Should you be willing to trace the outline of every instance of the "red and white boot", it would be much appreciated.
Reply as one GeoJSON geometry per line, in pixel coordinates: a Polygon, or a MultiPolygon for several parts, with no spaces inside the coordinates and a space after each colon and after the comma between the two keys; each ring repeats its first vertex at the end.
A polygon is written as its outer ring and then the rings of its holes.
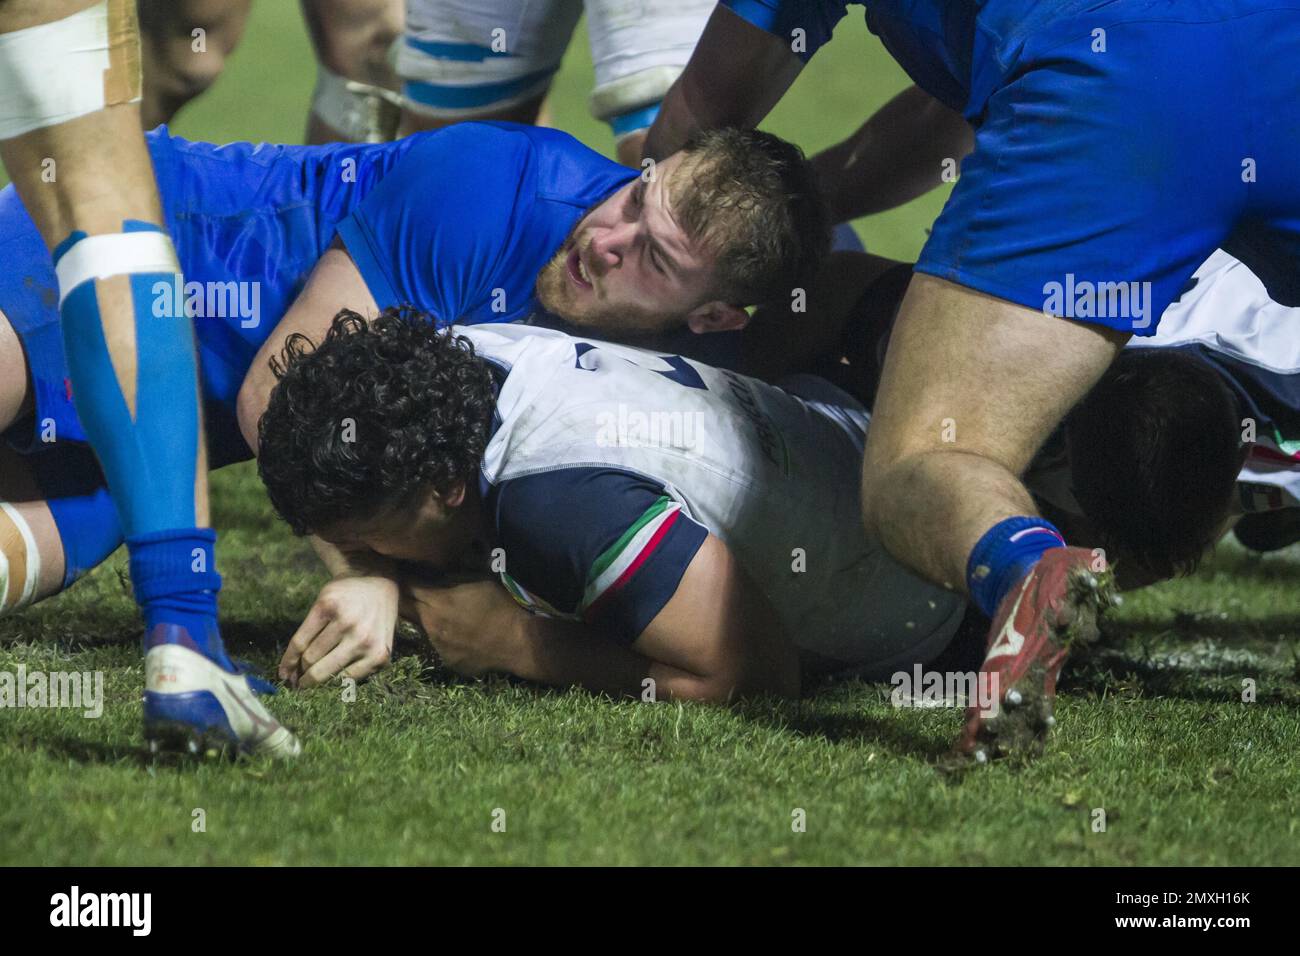
{"type": "Polygon", "coordinates": [[[1053,714],[1056,681],[1072,645],[1096,640],[1098,616],[1104,609],[1119,603],[1110,571],[1097,569],[1098,555],[1085,548],[1057,548],[1047,551],[1025,577],[1003,598],[990,629],[989,645],[978,686],[989,688],[994,699],[967,707],[965,726],[956,750],[980,763],[1002,757],[1031,757],[1040,754],[1055,720],[1053,714]]]}

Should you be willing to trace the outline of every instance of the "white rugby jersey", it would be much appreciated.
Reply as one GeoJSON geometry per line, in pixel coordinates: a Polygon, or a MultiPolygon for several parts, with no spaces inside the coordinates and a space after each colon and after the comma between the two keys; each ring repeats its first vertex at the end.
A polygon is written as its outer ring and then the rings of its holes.
{"type": "Polygon", "coordinates": [[[1270,299],[1265,287],[1249,268],[1227,253],[1218,249],[1195,273],[1189,288],[1162,315],[1156,336],[1132,339],[1129,348],[1180,348],[1192,350],[1218,370],[1242,400],[1244,416],[1255,419],[1256,439],[1239,479],[1239,509],[1244,512],[1300,506],[1300,308],[1286,307],[1270,299]]]}
{"type": "MultiPolygon", "coordinates": [[[[1236,510],[1241,513],[1300,506],[1300,308],[1286,307],[1270,299],[1261,281],[1243,263],[1219,249],[1194,274],[1185,291],[1162,315],[1155,336],[1131,338],[1127,348],[1175,348],[1189,351],[1216,370],[1239,397],[1244,417],[1255,420],[1255,440],[1239,477],[1236,510]]],[[[1073,514],[1082,513],[1069,488],[1068,466],[1060,442],[1053,436],[1024,477],[1028,486],[1037,494],[1073,514]]]]}
{"type": "Polygon", "coordinates": [[[831,402],[801,397],[742,375],[668,355],[517,325],[454,326],[499,373],[496,425],[481,467],[483,498],[505,554],[504,585],[531,610],[589,622],[628,642],[635,639],[670,598],[707,532],[721,539],[772,603],[791,641],[800,648],[875,674],[933,658],[951,638],[965,609],[961,597],[923,581],[892,560],[862,529],[859,486],[867,415],[846,395],[835,390],[831,402]]]}

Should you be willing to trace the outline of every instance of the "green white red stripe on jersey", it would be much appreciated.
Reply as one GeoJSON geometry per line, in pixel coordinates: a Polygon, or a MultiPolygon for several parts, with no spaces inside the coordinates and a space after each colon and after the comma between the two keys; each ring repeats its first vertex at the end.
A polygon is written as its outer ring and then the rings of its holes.
{"type": "Polygon", "coordinates": [[[515,601],[527,610],[549,617],[577,621],[582,621],[581,615],[577,613],[568,613],[560,611],[544,599],[534,594],[520,584],[503,570],[500,575],[503,584],[515,601]]]}
{"type": "Polygon", "coordinates": [[[682,504],[666,496],[661,496],[608,548],[598,556],[588,575],[587,585],[579,609],[584,619],[592,620],[602,605],[627,584],[664,539],[681,514],[682,504]]]}

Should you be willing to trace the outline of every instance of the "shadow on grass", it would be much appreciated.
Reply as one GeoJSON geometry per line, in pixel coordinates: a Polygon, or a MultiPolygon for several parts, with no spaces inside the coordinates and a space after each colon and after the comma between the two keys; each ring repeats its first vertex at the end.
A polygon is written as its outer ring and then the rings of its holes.
{"type": "Polygon", "coordinates": [[[60,759],[73,761],[83,764],[104,764],[127,763],[146,770],[151,764],[180,764],[182,759],[169,757],[156,758],[149,753],[143,743],[133,745],[115,744],[64,734],[36,734],[25,732],[14,736],[8,742],[17,749],[33,753],[43,753],[60,759]]]}
{"type": "Polygon", "coordinates": [[[1213,635],[1205,636],[1227,646],[1227,656],[1208,655],[1204,649],[1167,640],[1168,632],[1158,638],[1148,632],[1149,640],[1143,641],[1137,634],[1127,640],[1111,641],[1075,653],[1062,672],[1060,687],[1062,693],[1124,698],[1163,698],[1214,704],[1240,702],[1244,678],[1256,681],[1256,705],[1293,706],[1300,701],[1300,660],[1292,656],[1276,662],[1255,661],[1229,656],[1242,648],[1213,635]]]}
{"type": "Polygon", "coordinates": [[[230,655],[239,656],[252,653],[260,657],[272,657],[277,661],[300,625],[300,620],[286,617],[270,621],[264,619],[255,621],[224,619],[221,624],[222,638],[230,655]]]}
{"type": "Polygon", "coordinates": [[[1288,614],[1243,617],[1210,612],[1199,613],[1177,612],[1172,618],[1121,620],[1109,620],[1104,623],[1102,644],[1109,646],[1117,646],[1135,639],[1160,637],[1178,639],[1212,638],[1229,646],[1252,643],[1300,643],[1300,615],[1288,614]]]}
{"type": "MultiPolygon", "coordinates": [[[[921,731],[894,715],[878,716],[859,710],[843,712],[844,683],[829,683],[816,687],[813,695],[797,701],[760,697],[742,699],[730,704],[731,712],[766,729],[793,736],[825,740],[833,744],[876,745],[894,755],[933,762],[946,754],[951,740],[921,731]],[[824,692],[826,700],[817,701],[816,689],[824,692]],[[831,703],[829,697],[839,696],[839,703],[831,703]]],[[[367,680],[367,685],[387,697],[407,698],[437,687],[478,686],[488,693],[507,689],[512,693],[523,693],[539,701],[559,701],[573,694],[582,694],[618,706],[607,696],[582,690],[547,687],[507,675],[493,675],[481,681],[458,676],[440,664],[435,653],[422,641],[399,642],[391,667],[367,680]]],[[[865,704],[865,698],[878,699],[878,691],[870,685],[852,681],[852,694],[865,704]]]]}
{"type": "Polygon", "coordinates": [[[813,697],[796,704],[774,701],[745,700],[733,706],[746,719],[775,730],[815,739],[823,739],[833,744],[876,745],[893,755],[933,762],[946,755],[951,745],[951,739],[920,731],[900,715],[876,716],[862,712],[848,713],[819,713],[811,711],[816,702],[813,697]]]}

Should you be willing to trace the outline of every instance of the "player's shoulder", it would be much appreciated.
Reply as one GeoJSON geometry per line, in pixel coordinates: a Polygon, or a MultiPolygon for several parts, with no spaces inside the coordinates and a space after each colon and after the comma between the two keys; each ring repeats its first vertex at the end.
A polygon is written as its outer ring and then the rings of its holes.
{"type": "MultiPolygon", "coordinates": [[[[529,139],[516,124],[474,121],[466,121],[433,130],[416,132],[387,146],[404,145],[402,167],[422,181],[429,181],[430,177],[446,177],[448,186],[460,191],[471,191],[485,181],[504,177],[519,180],[535,151],[529,139]]],[[[471,196],[475,200],[482,200],[482,196],[471,196]]]]}
{"type": "Polygon", "coordinates": [[[553,360],[559,357],[570,358],[574,352],[574,340],[568,335],[557,330],[515,322],[456,324],[449,327],[451,333],[468,339],[477,354],[507,369],[512,368],[524,355],[543,356],[553,360]]]}
{"type": "Polygon", "coordinates": [[[486,496],[510,577],[547,604],[534,606],[576,616],[627,642],[635,640],[670,600],[694,556],[709,535],[705,526],[690,517],[681,501],[670,494],[664,484],[637,472],[615,467],[576,464],[522,475],[502,483],[486,496]]]}
{"type": "Polygon", "coordinates": [[[456,123],[436,130],[412,134],[426,142],[437,143],[443,147],[454,146],[475,150],[480,159],[491,160],[495,154],[487,153],[478,154],[477,150],[505,150],[508,155],[520,153],[537,153],[551,151],[591,151],[571,135],[563,131],[507,121],[485,120],[472,120],[456,123]]]}
{"type": "Polygon", "coordinates": [[[634,171],[611,161],[566,132],[505,121],[466,121],[429,132],[412,134],[420,139],[413,152],[419,154],[419,163],[453,163],[462,168],[462,177],[482,179],[504,175],[512,178],[517,187],[534,182],[538,193],[544,197],[567,198],[569,193],[585,195],[611,177],[621,181],[634,175],[634,171]]]}
{"type": "Polygon", "coordinates": [[[497,135],[521,137],[526,141],[529,156],[536,166],[536,189],[539,198],[587,207],[635,176],[636,171],[607,158],[568,133],[555,129],[495,121],[476,124],[486,127],[494,127],[497,135]]]}
{"type": "Polygon", "coordinates": [[[672,497],[664,480],[618,463],[567,462],[559,460],[548,467],[533,468],[517,473],[485,474],[484,499],[499,536],[505,544],[530,542],[539,553],[569,552],[570,557],[585,554],[589,564],[637,522],[670,518],[682,509],[681,503],[672,497]]]}

